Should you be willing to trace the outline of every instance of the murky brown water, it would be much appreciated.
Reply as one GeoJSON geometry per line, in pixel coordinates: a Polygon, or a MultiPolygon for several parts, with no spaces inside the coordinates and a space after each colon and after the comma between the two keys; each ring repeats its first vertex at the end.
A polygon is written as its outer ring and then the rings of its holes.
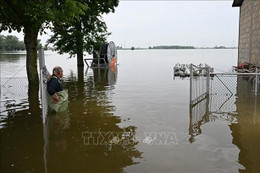
{"type": "MultiPolygon", "coordinates": [[[[83,78],[77,75],[76,60],[50,52],[46,52],[46,63],[49,70],[56,65],[62,66],[64,70],[64,88],[69,88],[69,106],[67,112],[56,114],[49,114],[46,125],[42,125],[41,110],[36,108],[30,108],[26,95],[27,91],[24,64],[25,66],[25,55],[21,54],[9,55],[1,54],[1,114],[0,118],[1,132],[1,172],[133,172],[260,172],[258,161],[260,157],[260,98],[252,96],[252,91],[246,89],[251,87],[241,78],[226,79],[234,95],[230,98],[226,94],[212,95],[209,100],[201,103],[190,111],[189,104],[189,79],[177,79],[173,80],[172,69],[175,63],[207,63],[217,69],[226,70],[236,63],[237,50],[170,50],[146,51],[119,51],[119,65],[116,72],[106,69],[84,69],[83,78]],[[6,80],[20,70],[22,70],[10,80],[6,80]]],[[[222,93],[215,84],[214,93],[222,93]]]]}

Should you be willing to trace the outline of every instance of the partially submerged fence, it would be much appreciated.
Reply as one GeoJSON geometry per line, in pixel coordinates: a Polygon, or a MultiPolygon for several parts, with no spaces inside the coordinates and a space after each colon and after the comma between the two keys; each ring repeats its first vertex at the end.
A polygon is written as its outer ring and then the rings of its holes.
{"type": "Polygon", "coordinates": [[[1,97],[0,104],[0,114],[3,115],[8,115],[9,113],[13,114],[14,112],[14,106],[16,110],[20,110],[23,109],[29,105],[28,102],[28,82],[27,78],[22,75],[21,74],[25,73],[26,68],[25,64],[24,66],[21,66],[19,70],[15,72],[12,76],[6,77],[1,75],[0,80],[0,93],[1,97]]]}
{"type": "MultiPolygon", "coordinates": [[[[26,65],[25,65],[20,69],[15,73],[15,74],[10,77],[6,78],[6,77],[0,79],[1,89],[0,91],[2,100],[1,101],[1,107],[5,107],[1,113],[8,111],[8,110],[15,103],[16,105],[16,109],[19,110],[19,108],[24,109],[24,106],[25,107],[29,106],[28,99],[28,81],[27,77],[17,77],[22,75],[20,74],[22,73],[26,73],[25,70],[26,65]]],[[[40,76],[40,87],[42,114],[43,118],[43,122],[45,122],[46,117],[48,109],[47,94],[47,81],[50,74],[47,70],[45,65],[44,50],[40,48],[39,52],[39,56],[40,76]]]]}
{"type": "Polygon", "coordinates": [[[255,69],[255,73],[213,73],[210,67],[200,75],[192,75],[197,71],[205,69],[197,66],[191,65],[191,70],[195,71],[190,75],[190,123],[189,132],[191,136],[190,141],[193,142],[195,136],[201,133],[201,125],[209,121],[213,120],[215,115],[225,116],[225,119],[231,122],[234,120],[234,117],[237,113],[237,109],[236,104],[238,96],[243,97],[241,96],[253,97],[255,100],[255,107],[257,107],[257,98],[260,94],[260,76],[259,69],[255,69]]]}
{"type": "Polygon", "coordinates": [[[28,81],[26,77],[16,77],[14,76],[10,78],[1,78],[1,98],[5,100],[6,99],[10,100],[11,99],[16,100],[27,99],[28,97],[28,81]]]}
{"type": "Polygon", "coordinates": [[[204,99],[209,96],[210,73],[212,70],[212,68],[211,67],[207,65],[203,66],[202,65],[196,66],[192,64],[190,66],[190,104],[193,105],[194,105],[204,99]]]}
{"type": "Polygon", "coordinates": [[[203,66],[196,66],[192,64],[190,66],[190,106],[194,106],[202,100],[209,96],[210,98],[215,97],[221,97],[223,96],[228,98],[234,96],[238,92],[242,90],[243,87],[250,93],[254,95],[260,95],[260,74],[257,68],[255,73],[213,73],[213,69],[207,65],[203,66]],[[249,84],[246,89],[245,86],[237,82],[242,80],[246,81],[249,84]],[[238,87],[241,90],[237,91],[238,87]]]}
{"type": "Polygon", "coordinates": [[[191,135],[190,142],[192,142],[196,139],[194,137],[200,134],[201,132],[200,126],[206,122],[208,122],[208,118],[209,117],[205,116],[209,114],[209,110],[204,108],[209,106],[209,102],[210,82],[210,73],[213,69],[210,66],[206,65],[205,66],[201,65],[195,66],[197,65],[190,64],[189,70],[190,72],[190,119],[189,134],[191,135]]]}

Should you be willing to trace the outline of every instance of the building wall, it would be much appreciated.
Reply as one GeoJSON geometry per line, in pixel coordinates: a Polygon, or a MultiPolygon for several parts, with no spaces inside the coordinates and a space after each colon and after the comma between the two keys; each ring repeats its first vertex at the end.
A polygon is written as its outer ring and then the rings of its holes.
{"type": "Polygon", "coordinates": [[[260,1],[244,0],[240,8],[240,12],[239,41],[239,58],[238,63],[248,62],[260,65],[260,1]]]}

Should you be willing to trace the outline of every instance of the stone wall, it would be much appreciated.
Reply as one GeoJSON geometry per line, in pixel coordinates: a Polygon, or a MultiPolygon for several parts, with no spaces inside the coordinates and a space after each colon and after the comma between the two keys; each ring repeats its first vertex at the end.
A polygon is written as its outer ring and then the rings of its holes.
{"type": "Polygon", "coordinates": [[[240,8],[240,16],[239,37],[239,58],[238,63],[248,62],[260,65],[260,2],[259,0],[255,1],[249,0],[244,0],[240,8]]]}

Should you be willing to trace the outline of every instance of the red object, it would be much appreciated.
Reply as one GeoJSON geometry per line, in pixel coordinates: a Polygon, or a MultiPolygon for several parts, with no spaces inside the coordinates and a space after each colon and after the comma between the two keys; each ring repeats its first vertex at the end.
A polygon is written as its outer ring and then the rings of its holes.
{"type": "Polygon", "coordinates": [[[110,63],[110,67],[111,67],[116,65],[116,58],[114,57],[110,63]]]}
{"type": "Polygon", "coordinates": [[[115,56],[110,63],[110,67],[115,74],[116,68],[115,70],[116,67],[116,62],[117,64],[115,56]]]}
{"type": "Polygon", "coordinates": [[[248,73],[251,72],[255,72],[255,70],[257,66],[251,63],[245,62],[242,63],[237,66],[233,66],[234,69],[239,72],[244,72],[248,73]]]}

